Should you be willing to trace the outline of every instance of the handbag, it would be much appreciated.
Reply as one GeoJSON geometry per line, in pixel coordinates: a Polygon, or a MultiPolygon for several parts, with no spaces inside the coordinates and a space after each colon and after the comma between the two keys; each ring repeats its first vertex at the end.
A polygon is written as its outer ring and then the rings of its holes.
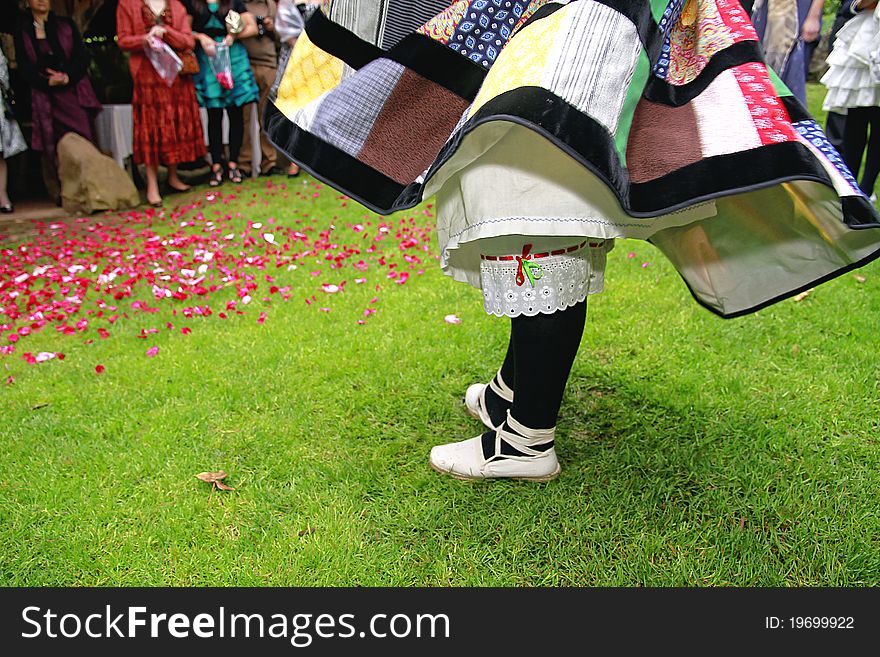
{"type": "Polygon", "coordinates": [[[192,49],[191,49],[178,53],[183,65],[178,75],[187,75],[191,76],[196,74],[199,72],[200,68],[197,57],[192,49]]]}

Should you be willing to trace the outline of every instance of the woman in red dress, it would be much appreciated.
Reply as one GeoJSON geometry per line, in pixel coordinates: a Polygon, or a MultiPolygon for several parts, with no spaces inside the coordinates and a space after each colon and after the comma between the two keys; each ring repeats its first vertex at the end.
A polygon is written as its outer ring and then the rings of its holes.
{"type": "Polygon", "coordinates": [[[133,124],[133,161],[145,164],[147,183],[147,199],[154,207],[162,204],[157,177],[158,164],[165,164],[168,169],[168,185],[175,191],[185,191],[190,188],[180,180],[177,170],[177,163],[193,161],[206,154],[202,125],[192,76],[179,74],[170,87],[159,76],[145,54],[149,36],[161,39],[179,54],[195,47],[187,12],[178,0],[120,0],[117,9],[118,44],[121,49],[130,52],[130,69],[134,84],[132,104],[133,124]]]}

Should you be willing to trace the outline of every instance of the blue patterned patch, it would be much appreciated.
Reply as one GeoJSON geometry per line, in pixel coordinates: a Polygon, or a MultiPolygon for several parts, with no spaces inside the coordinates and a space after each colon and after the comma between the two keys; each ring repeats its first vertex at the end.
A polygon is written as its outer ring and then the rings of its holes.
{"type": "Polygon", "coordinates": [[[487,69],[493,64],[506,42],[510,38],[517,23],[531,3],[531,0],[477,0],[470,5],[464,18],[457,27],[448,44],[451,48],[487,69]]]}
{"type": "Polygon", "coordinates": [[[799,134],[821,151],[823,154],[847,181],[854,191],[863,196],[868,197],[860,188],[855,178],[844,162],[836,149],[831,145],[821,127],[813,120],[805,120],[792,124],[799,134]]]}
{"type": "Polygon", "coordinates": [[[667,75],[670,62],[670,34],[672,27],[679,18],[686,0],[670,0],[658,25],[660,31],[664,36],[663,46],[659,57],[653,68],[653,74],[657,77],[665,80],[667,75]]]}

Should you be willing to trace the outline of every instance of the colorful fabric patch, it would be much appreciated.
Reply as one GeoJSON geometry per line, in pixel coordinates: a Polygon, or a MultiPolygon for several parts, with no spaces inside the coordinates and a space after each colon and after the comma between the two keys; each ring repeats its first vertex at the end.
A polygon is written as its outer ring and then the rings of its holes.
{"type": "Polygon", "coordinates": [[[692,101],[696,115],[703,157],[710,157],[738,152],[760,147],[762,143],[750,112],[750,108],[743,96],[736,78],[733,73],[726,71],[715,78],[705,91],[692,101]]]}
{"type": "Polygon", "coordinates": [[[406,69],[375,121],[358,159],[401,184],[409,184],[427,169],[437,157],[447,138],[467,106],[467,101],[439,85],[411,71],[406,69]]]}
{"type": "Polygon", "coordinates": [[[845,180],[855,193],[865,196],[852,173],[845,164],[837,150],[831,145],[821,127],[813,120],[803,120],[792,125],[800,136],[817,148],[825,157],[834,168],[845,180]]]}
{"type": "Polygon", "coordinates": [[[289,59],[280,85],[275,103],[279,110],[290,118],[301,108],[337,86],[342,79],[343,62],[314,45],[304,31],[297,40],[289,59]]]}
{"type": "Polygon", "coordinates": [[[791,124],[790,118],[782,102],[777,96],[765,64],[754,62],[738,66],[731,69],[740,87],[763,145],[797,140],[796,133],[791,124]]]}
{"type": "Polygon", "coordinates": [[[744,41],[757,41],[757,35],[746,14],[737,0],[689,0],[676,20],[669,22],[669,29],[665,31],[663,54],[655,67],[655,75],[674,85],[684,85],[696,79],[714,55],[736,43],[744,41]]]}
{"type": "Polygon", "coordinates": [[[658,23],[659,30],[664,36],[664,41],[660,56],[655,64],[653,69],[654,75],[665,80],[669,68],[671,48],[669,40],[669,34],[675,22],[679,19],[685,0],[670,0],[661,18],[658,23]]]}
{"type": "Polygon", "coordinates": [[[494,63],[505,44],[511,37],[515,26],[530,4],[530,0],[476,0],[469,5],[465,16],[459,23],[447,46],[487,69],[494,63]]]}
{"type": "Polygon", "coordinates": [[[560,27],[565,20],[565,10],[559,10],[551,15],[528,26],[507,44],[497,61],[489,71],[470,109],[469,116],[473,116],[482,106],[492,99],[506,92],[525,86],[540,86],[544,78],[550,52],[549,48],[534,49],[533,43],[553,43],[560,31],[560,27]]]}
{"type": "Polygon", "coordinates": [[[559,14],[566,17],[555,39],[548,62],[548,70],[542,82],[545,87],[606,127],[613,136],[616,132],[620,114],[641,48],[635,25],[622,14],[598,2],[577,2],[557,11],[550,18],[559,14]]]}
{"type": "Polygon", "coordinates": [[[384,10],[381,16],[378,44],[387,51],[413,32],[423,27],[426,21],[432,21],[439,12],[445,12],[450,0],[386,0],[384,10]]]}
{"type": "Polygon", "coordinates": [[[406,69],[402,65],[387,59],[377,59],[360,69],[357,76],[346,79],[334,90],[325,96],[320,102],[319,109],[310,129],[316,136],[349,154],[356,157],[363,147],[370,134],[372,125],[379,115],[394,88],[406,69]]]}
{"type": "Polygon", "coordinates": [[[642,99],[637,106],[630,131],[630,137],[626,153],[631,182],[638,183],[659,178],[685,166],[697,162],[703,157],[697,124],[697,119],[693,104],[689,103],[681,107],[671,107],[642,99]]]}
{"type": "Polygon", "coordinates": [[[459,23],[467,11],[470,4],[471,0],[459,0],[444,11],[433,18],[417,30],[418,33],[424,34],[444,44],[448,43],[452,37],[459,23]]]}

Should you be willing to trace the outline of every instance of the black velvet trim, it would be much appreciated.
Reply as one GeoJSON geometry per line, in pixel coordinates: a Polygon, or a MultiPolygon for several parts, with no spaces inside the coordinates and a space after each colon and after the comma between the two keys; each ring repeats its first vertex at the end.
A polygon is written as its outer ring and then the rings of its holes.
{"type": "Polygon", "coordinates": [[[520,31],[534,22],[543,18],[545,18],[568,5],[552,2],[539,8],[525,23],[520,29],[520,31]]]}
{"type": "Polygon", "coordinates": [[[863,196],[849,196],[841,198],[842,209],[844,214],[844,221],[851,229],[876,228],[880,227],[878,220],[877,211],[868,199],[863,196]]]}
{"type": "Polygon", "coordinates": [[[707,158],[681,168],[661,178],[631,185],[630,192],[631,214],[638,215],[644,213],[651,215],[663,213],[724,195],[753,191],[793,180],[807,180],[833,186],[833,181],[806,146],[796,141],[763,146],[758,157],[754,151],[746,151],[707,158]]]}
{"type": "Polygon", "coordinates": [[[385,54],[380,48],[360,38],[356,35],[328,18],[320,11],[315,11],[305,24],[305,29],[310,40],[319,48],[343,61],[354,69],[359,69],[385,54]]]}
{"type": "Polygon", "coordinates": [[[426,35],[413,32],[402,40],[384,55],[386,57],[433,81],[470,102],[475,98],[486,76],[487,71],[473,61],[426,35]]]}
{"type": "Polygon", "coordinates": [[[815,121],[815,118],[811,115],[806,107],[793,95],[779,96],[788,114],[793,124],[805,120],[810,120],[815,121]]]}
{"type": "Polygon", "coordinates": [[[760,45],[754,41],[745,41],[733,45],[715,54],[704,69],[696,79],[684,85],[676,86],[658,78],[652,74],[645,87],[644,96],[650,101],[678,107],[691,101],[704,91],[719,74],[732,67],[752,62],[764,62],[760,45]]]}

